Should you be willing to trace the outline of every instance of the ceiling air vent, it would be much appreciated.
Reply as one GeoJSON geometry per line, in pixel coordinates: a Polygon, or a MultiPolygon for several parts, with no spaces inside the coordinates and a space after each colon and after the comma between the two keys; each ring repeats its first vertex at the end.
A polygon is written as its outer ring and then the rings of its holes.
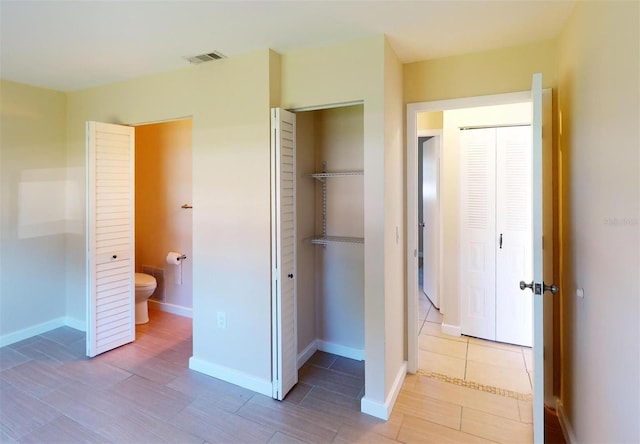
{"type": "Polygon", "coordinates": [[[189,62],[193,64],[197,64],[227,58],[223,54],[217,51],[214,51],[209,53],[193,56],[185,57],[189,62]]]}

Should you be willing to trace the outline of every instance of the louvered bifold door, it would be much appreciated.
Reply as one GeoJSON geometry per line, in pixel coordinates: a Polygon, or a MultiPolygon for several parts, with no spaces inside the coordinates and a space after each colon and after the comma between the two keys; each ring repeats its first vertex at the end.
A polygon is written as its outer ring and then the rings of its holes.
{"type": "Polygon", "coordinates": [[[134,236],[134,128],[125,126],[93,122],[87,122],[87,181],[88,185],[87,218],[87,247],[88,295],[87,355],[91,357],[133,341],[135,337],[135,328],[134,236]]]}
{"type": "Polygon", "coordinates": [[[295,241],[296,237],[295,186],[295,114],[275,107],[272,111],[272,260],[272,320],[273,398],[282,400],[293,386],[297,383],[297,348],[295,279],[296,271],[296,256],[295,241]]]}
{"type": "Polygon", "coordinates": [[[495,248],[496,244],[495,217],[495,148],[496,132],[495,128],[460,130],[461,179],[460,184],[460,275],[459,287],[461,292],[461,309],[463,334],[488,339],[495,340],[495,248]]]}
{"type": "Polygon", "coordinates": [[[499,239],[496,257],[496,341],[527,346],[532,346],[532,319],[533,309],[531,292],[522,292],[519,287],[519,281],[525,276],[532,276],[532,210],[531,206],[532,192],[531,125],[498,128],[496,143],[497,150],[496,189],[496,227],[499,239]]]}

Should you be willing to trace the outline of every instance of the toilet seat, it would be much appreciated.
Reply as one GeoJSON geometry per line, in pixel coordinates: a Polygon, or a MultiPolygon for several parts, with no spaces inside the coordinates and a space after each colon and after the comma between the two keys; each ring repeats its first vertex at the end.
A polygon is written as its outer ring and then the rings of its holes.
{"type": "Polygon", "coordinates": [[[144,324],[149,322],[148,309],[148,298],[155,292],[157,284],[156,280],[153,276],[143,273],[135,273],[135,321],[136,325],[144,324]]]}
{"type": "Polygon", "coordinates": [[[157,285],[156,280],[153,276],[143,273],[135,273],[135,285],[136,289],[142,289],[151,287],[155,287],[157,285]]]}

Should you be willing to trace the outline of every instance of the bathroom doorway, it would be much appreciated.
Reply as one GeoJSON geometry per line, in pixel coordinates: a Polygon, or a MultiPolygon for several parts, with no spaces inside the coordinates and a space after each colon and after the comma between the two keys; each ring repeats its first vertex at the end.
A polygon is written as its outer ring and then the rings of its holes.
{"type": "Polygon", "coordinates": [[[148,124],[120,125],[89,121],[87,125],[87,230],[86,234],[87,258],[87,326],[86,349],[87,356],[92,357],[136,340],[136,322],[148,322],[148,305],[158,310],[192,318],[192,223],[191,206],[192,174],[192,127],[191,118],[148,124]],[[168,264],[168,254],[176,250],[185,260],[176,265],[168,264]],[[150,302],[146,298],[152,292],[150,302]],[[147,276],[133,273],[144,272],[147,276]]]}
{"type": "Polygon", "coordinates": [[[155,276],[158,286],[149,300],[149,308],[191,317],[192,313],[192,272],[193,268],[192,237],[192,119],[176,120],[136,126],[135,141],[135,272],[155,276]],[[167,259],[168,252],[179,252],[187,257],[178,265],[168,264],[167,259]]]}

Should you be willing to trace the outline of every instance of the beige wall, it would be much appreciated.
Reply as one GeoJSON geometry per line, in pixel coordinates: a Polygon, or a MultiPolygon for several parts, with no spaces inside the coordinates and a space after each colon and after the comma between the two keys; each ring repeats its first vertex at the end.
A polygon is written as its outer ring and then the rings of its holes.
{"type": "Polygon", "coordinates": [[[640,301],[638,273],[640,269],[639,193],[640,51],[640,4],[636,2],[579,2],[559,38],[557,58],[558,86],[558,110],[562,117],[558,139],[561,163],[562,253],[561,261],[562,343],[562,402],[577,442],[640,442],[640,363],[640,301]],[[576,298],[577,288],[584,288],[584,299],[576,298]]]}
{"type": "Polygon", "coordinates": [[[69,186],[68,178],[72,173],[66,169],[66,134],[65,130],[66,104],[65,94],[2,80],[0,84],[0,193],[0,266],[2,274],[0,280],[0,346],[65,324],[66,300],[64,275],[65,237],[74,227],[78,214],[71,201],[67,211],[67,202],[73,198],[73,188],[69,186]]]}
{"type": "MultiPolygon", "coordinates": [[[[389,144],[393,139],[386,139],[385,118],[392,113],[385,114],[385,61],[386,57],[384,36],[378,36],[373,38],[285,54],[282,58],[282,108],[291,109],[360,101],[364,102],[364,214],[365,260],[364,270],[365,282],[365,397],[363,401],[364,409],[380,411],[385,409],[387,372],[398,373],[387,362],[387,352],[394,348],[403,350],[402,327],[395,343],[385,343],[386,330],[396,318],[385,314],[385,305],[389,287],[386,280],[391,280],[394,295],[403,295],[402,277],[397,277],[398,270],[385,261],[388,234],[396,229],[387,224],[385,192],[395,195],[395,189],[403,187],[403,175],[386,175],[385,158],[387,149],[397,153],[397,147],[389,144]]],[[[399,219],[398,215],[392,211],[392,219],[399,219]]],[[[396,111],[403,113],[399,105],[396,111]]],[[[402,265],[402,252],[399,256],[402,265]]],[[[402,128],[397,129],[402,135],[402,128]]]]}
{"type": "Polygon", "coordinates": [[[436,111],[434,112],[427,112],[419,113],[417,119],[417,127],[418,131],[427,130],[435,130],[443,128],[443,111],[436,111]]]}
{"type": "MultiPolygon", "coordinates": [[[[134,124],[192,116],[193,127],[193,326],[194,330],[193,367],[245,385],[262,392],[271,392],[270,227],[270,134],[269,107],[271,103],[269,81],[272,52],[265,50],[210,63],[69,94],[68,111],[69,165],[84,166],[84,121],[89,120],[134,124]],[[217,312],[226,312],[227,329],[217,329],[217,312]]],[[[68,242],[68,289],[73,298],[67,310],[79,319],[85,318],[83,233],[68,242]]]]}
{"type": "Polygon", "coordinates": [[[527,45],[493,50],[464,55],[424,61],[404,65],[404,102],[409,103],[496,94],[529,90],[531,86],[531,74],[538,72],[543,72],[543,88],[552,87],[555,83],[555,62],[554,57],[555,41],[546,41],[527,45]]]}
{"type": "Polygon", "coordinates": [[[385,133],[384,170],[385,238],[384,249],[385,271],[385,349],[385,394],[388,398],[400,387],[394,385],[402,382],[406,371],[406,340],[405,253],[405,191],[406,183],[404,173],[406,160],[404,152],[404,135],[406,131],[404,121],[404,113],[402,97],[403,67],[387,40],[385,38],[384,55],[384,127],[385,133]]]}
{"type": "Polygon", "coordinates": [[[162,303],[171,304],[166,309],[188,309],[187,314],[192,306],[192,270],[193,266],[192,247],[192,210],[182,209],[180,205],[192,205],[192,123],[190,119],[137,126],[135,133],[135,252],[136,272],[144,272],[143,265],[165,271],[160,277],[159,287],[152,297],[157,299],[163,291],[162,303]],[[186,254],[187,259],[178,266],[167,264],[165,257],[170,250],[186,254]]]}
{"type": "MultiPolygon", "coordinates": [[[[545,88],[555,85],[555,42],[548,41],[519,47],[501,49],[404,65],[404,102],[410,103],[462,98],[530,90],[532,74],[542,71],[545,88]]],[[[442,189],[442,215],[444,222],[442,229],[443,251],[456,252],[444,256],[442,271],[442,291],[445,316],[444,323],[454,328],[460,327],[457,285],[458,263],[457,259],[458,245],[458,186],[457,181],[442,189]]],[[[458,160],[456,151],[443,149],[443,184],[457,177],[457,164],[458,160]]],[[[430,116],[420,117],[417,123],[427,126],[436,126],[441,122],[437,112],[432,112],[430,116]]]]}

